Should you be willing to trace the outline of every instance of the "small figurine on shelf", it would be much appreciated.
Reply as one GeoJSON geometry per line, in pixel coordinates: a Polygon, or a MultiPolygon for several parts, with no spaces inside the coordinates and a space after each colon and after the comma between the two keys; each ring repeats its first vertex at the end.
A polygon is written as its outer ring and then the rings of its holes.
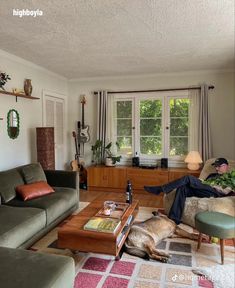
{"type": "Polygon", "coordinates": [[[12,92],[15,94],[24,94],[24,90],[19,88],[12,88],[12,92]]]}
{"type": "Polygon", "coordinates": [[[25,93],[27,96],[31,96],[32,90],[32,88],[31,79],[25,79],[24,84],[24,89],[25,93]]]}
{"type": "Polygon", "coordinates": [[[8,80],[12,80],[11,79],[8,74],[4,73],[6,72],[1,72],[0,70],[0,88],[4,90],[5,90],[4,87],[4,86],[7,82],[8,80]]]}

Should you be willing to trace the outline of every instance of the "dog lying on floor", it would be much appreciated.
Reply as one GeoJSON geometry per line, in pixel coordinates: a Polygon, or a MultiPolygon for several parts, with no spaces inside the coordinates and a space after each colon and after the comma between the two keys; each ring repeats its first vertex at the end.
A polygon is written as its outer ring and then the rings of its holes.
{"type": "Polygon", "coordinates": [[[171,256],[163,251],[159,251],[156,247],[163,239],[170,237],[185,237],[190,239],[197,240],[198,236],[194,234],[191,234],[177,226],[175,222],[168,218],[167,216],[155,211],[151,213],[154,215],[149,219],[143,222],[134,223],[131,228],[125,243],[125,251],[129,254],[143,258],[152,259],[157,260],[163,262],[167,262],[171,256]]]}

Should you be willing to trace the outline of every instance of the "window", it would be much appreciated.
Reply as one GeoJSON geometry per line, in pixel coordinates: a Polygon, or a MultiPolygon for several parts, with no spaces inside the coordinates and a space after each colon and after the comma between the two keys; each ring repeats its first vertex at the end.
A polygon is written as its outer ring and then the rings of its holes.
{"type": "Polygon", "coordinates": [[[120,149],[121,154],[125,155],[132,154],[133,148],[133,138],[132,131],[133,123],[132,125],[133,119],[133,115],[132,100],[128,100],[124,101],[120,100],[115,102],[115,113],[116,117],[114,118],[115,124],[114,123],[116,133],[115,134],[115,141],[119,143],[120,149]]]}
{"type": "Polygon", "coordinates": [[[176,98],[174,99],[170,99],[169,103],[170,115],[170,133],[169,137],[170,139],[170,143],[169,156],[179,156],[186,155],[188,151],[188,146],[189,140],[188,142],[189,128],[189,113],[188,115],[189,109],[189,99],[182,99],[176,98]]]}
{"type": "Polygon", "coordinates": [[[139,110],[140,118],[139,116],[140,133],[139,137],[140,141],[140,154],[145,155],[162,155],[162,104],[161,100],[140,100],[140,112],[139,110]]]}
{"type": "Polygon", "coordinates": [[[113,141],[117,141],[120,146],[120,152],[123,156],[128,155],[133,155],[136,153],[144,158],[150,158],[152,159],[165,157],[175,159],[181,159],[189,150],[189,117],[190,101],[186,92],[180,93],[171,92],[167,94],[159,93],[153,93],[149,96],[143,95],[119,95],[114,95],[113,132],[113,141]]]}

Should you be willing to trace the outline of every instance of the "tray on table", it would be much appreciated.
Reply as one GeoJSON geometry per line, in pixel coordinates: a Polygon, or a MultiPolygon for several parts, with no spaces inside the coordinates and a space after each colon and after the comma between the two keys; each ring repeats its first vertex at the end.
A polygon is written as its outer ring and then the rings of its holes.
{"type": "Polygon", "coordinates": [[[121,219],[124,215],[127,210],[127,209],[129,206],[129,204],[122,202],[115,202],[115,209],[112,211],[111,211],[110,215],[105,215],[104,211],[104,207],[99,210],[95,215],[97,217],[108,217],[121,219]]]}

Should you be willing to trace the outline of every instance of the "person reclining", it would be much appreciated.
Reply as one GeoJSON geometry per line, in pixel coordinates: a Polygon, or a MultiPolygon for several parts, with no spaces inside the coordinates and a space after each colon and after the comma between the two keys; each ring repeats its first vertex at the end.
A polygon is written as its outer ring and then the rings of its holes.
{"type": "MultiPolygon", "coordinates": [[[[170,193],[172,190],[176,189],[175,199],[174,200],[169,213],[169,218],[173,220],[176,224],[180,224],[185,204],[186,198],[189,197],[209,198],[210,197],[220,197],[224,196],[230,192],[231,192],[231,189],[221,189],[221,187],[208,185],[203,183],[202,180],[191,175],[188,175],[164,185],[160,186],[144,186],[144,189],[149,192],[157,195],[162,192],[166,194],[170,193]]],[[[217,158],[212,165],[215,166],[216,172],[209,175],[206,180],[210,179],[214,179],[220,177],[225,173],[227,173],[229,169],[228,161],[224,158],[217,158]]]]}

